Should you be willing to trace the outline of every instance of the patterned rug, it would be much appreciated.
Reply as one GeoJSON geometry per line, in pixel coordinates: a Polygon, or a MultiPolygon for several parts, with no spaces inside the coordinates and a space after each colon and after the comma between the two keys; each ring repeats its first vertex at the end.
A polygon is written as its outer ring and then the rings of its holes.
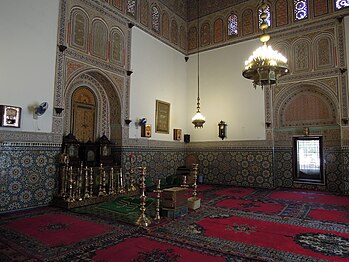
{"type": "MultiPolygon", "coordinates": [[[[95,207],[83,212],[74,212],[52,207],[40,208],[0,215],[0,261],[172,261],[293,261],[349,261],[349,197],[339,196],[325,192],[293,190],[273,190],[205,185],[200,185],[198,195],[202,199],[200,209],[174,220],[163,218],[161,224],[154,223],[146,230],[125,222],[112,215],[107,203],[99,207],[98,213],[95,207]]],[[[115,209],[119,213],[126,211],[115,209]]]]}

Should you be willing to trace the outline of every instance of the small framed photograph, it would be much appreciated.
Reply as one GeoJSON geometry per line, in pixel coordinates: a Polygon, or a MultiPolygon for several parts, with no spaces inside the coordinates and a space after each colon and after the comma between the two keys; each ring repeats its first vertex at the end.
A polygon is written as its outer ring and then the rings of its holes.
{"type": "Polygon", "coordinates": [[[156,108],[155,125],[156,123],[155,131],[156,133],[160,133],[169,134],[170,120],[170,103],[164,102],[165,101],[156,100],[156,108]]]}
{"type": "Polygon", "coordinates": [[[20,128],[21,109],[20,107],[3,105],[0,105],[1,121],[1,126],[6,127],[20,128]]]}

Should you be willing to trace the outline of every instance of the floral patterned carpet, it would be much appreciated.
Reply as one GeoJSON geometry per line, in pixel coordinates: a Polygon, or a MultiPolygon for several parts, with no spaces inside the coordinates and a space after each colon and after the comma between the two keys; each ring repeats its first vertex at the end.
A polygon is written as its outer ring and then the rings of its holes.
{"type": "Polygon", "coordinates": [[[144,229],[118,219],[113,215],[113,211],[96,213],[97,207],[81,210],[70,211],[52,207],[47,207],[4,214],[0,215],[0,261],[172,261],[319,261],[349,261],[349,197],[336,195],[325,192],[284,189],[272,190],[208,185],[199,185],[198,197],[202,198],[200,208],[176,219],[164,218],[157,224],[153,222],[149,228],[144,229]]]}

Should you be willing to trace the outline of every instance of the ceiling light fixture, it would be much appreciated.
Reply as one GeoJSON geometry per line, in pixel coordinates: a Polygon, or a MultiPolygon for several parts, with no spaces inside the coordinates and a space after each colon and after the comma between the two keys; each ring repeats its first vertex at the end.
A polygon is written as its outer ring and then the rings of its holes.
{"type": "Polygon", "coordinates": [[[195,128],[203,128],[203,124],[205,123],[205,117],[201,114],[200,109],[200,97],[199,93],[200,81],[200,61],[199,57],[200,37],[199,22],[200,10],[200,0],[198,0],[198,6],[197,29],[197,46],[198,50],[197,54],[198,70],[198,80],[197,82],[198,86],[198,90],[197,95],[198,93],[197,100],[197,109],[196,113],[192,119],[192,123],[193,123],[195,128]]]}
{"type": "Polygon", "coordinates": [[[268,21],[268,17],[267,4],[262,0],[260,8],[261,13],[260,18],[262,21],[259,27],[264,33],[260,36],[260,40],[263,44],[263,46],[257,48],[245,63],[245,70],[243,70],[242,74],[244,77],[253,81],[253,86],[256,88],[257,85],[262,87],[262,90],[265,85],[273,86],[271,85],[277,84],[279,78],[289,73],[287,62],[287,58],[277,51],[273,50],[271,46],[266,44],[270,39],[270,35],[265,32],[269,27],[268,21]]]}

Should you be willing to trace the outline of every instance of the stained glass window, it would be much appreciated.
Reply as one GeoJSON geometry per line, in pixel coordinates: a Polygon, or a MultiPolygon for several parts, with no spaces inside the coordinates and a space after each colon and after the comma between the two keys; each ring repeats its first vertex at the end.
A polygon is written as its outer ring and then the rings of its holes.
{"type": "MultiPolygon", "coordinates": [[[[267,16],[266,21],[267,21],[269,28],[271,25],[271,14],[269,5],[268,4],[265,10],[265,11],[267,14],[267,16]]],[[[259,27],[263,21],[260,16],[261,16],[262,12],[262,11],[263,10],[259,9],[259,13],[258,17],[259,21],[259,27]]]]}
{"type": "Polygon", "coordinates": [[[127,3],[127,13],[132,14],[134,16],[136,16],[136,0],[128,0],[127,3]]]}
{"type": "Polygon", "coordinates": [[[238,35],[238,19],[237,15],[233,15],[233,14],[229,16],[228,21],[228,36],[238,35]]]}
{"type": "Polygon", "coordinates": [[[308,4],[307,0],[294,0],[294,16],[295,20],[302,20],[308,18],[308,4]]]}
{"type": "Polygon", "coordinates": [[[335,3],[335,9],[338,10],[349,7],[349,0],[336,0],[335,3]]]}
{"type": "Polygon", "coordinates": [[[151,9],[152,21],[152,29],[157,32],[161,31],[160,30],[160,25],[159,27],[160,23],[159,14],[158,8],[154,5],[154,7],[153,5],[151,9]]]}

